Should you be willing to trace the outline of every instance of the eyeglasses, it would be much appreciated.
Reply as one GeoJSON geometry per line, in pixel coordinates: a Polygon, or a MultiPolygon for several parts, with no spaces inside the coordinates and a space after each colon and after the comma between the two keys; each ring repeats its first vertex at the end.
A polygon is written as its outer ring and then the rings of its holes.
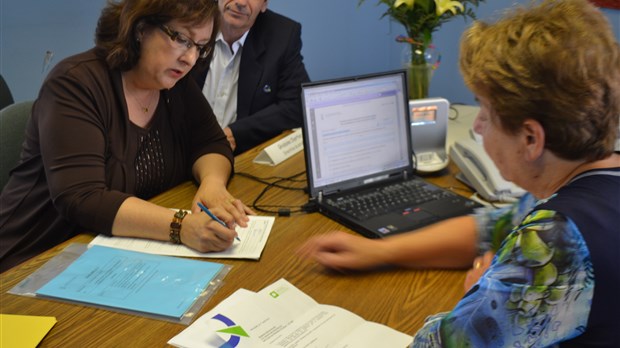
{"type": "Polygon", "coordinates": [[[195,42],[183,34],[173,30],[169,27],[165,25],[160,25],[159,28],[172,40],[176,47],[186,52],[195,46],[199,54],[199,58],[203,59],[207,57],[211,51],[211,47],[207,44],[199,44],[195,42]]]}

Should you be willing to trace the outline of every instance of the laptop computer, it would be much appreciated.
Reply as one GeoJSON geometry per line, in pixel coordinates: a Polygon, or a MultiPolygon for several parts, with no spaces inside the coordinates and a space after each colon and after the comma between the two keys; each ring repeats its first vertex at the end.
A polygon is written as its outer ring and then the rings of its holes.
{"type": "Polygon", "coordinates": [[[447,218],[467,214],[480,204],[433,185],[414,175],[412,160],[411,135],[405,69],[380,73],[313,82],[302,84],[302,102],[304,118],[303,138],[309,197],[317,204],[319,212],[359,233],[371,238],[379,238],[416,229],[447,218]]]}

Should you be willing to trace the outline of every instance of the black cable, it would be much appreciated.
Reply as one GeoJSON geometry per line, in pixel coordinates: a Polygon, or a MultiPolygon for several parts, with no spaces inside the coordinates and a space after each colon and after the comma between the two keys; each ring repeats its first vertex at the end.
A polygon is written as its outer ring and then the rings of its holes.
{"type": "MultiPolygon", "coordinates": [[[[271,185],[275,183],[267,181],[269,180],[277,179],[276,183],[277,182],[281,181],[300,182],[306,182],[306,179],[294,179],[297,177],[302,175],[306,172],[304,171],[293,175],[289,177],[282,177],[276,176],[263,178],[259,177],[253,175],[248,173],[240,172],[235,173],[235,175],[239,175],[258,182],[267,185],[271,185]]],[[[299,190],[303,190],[303,188],[292,187],[288,186],[282,186],[276,184],[276,187],[284,189],[299,190]]]]}
{"type": "MultiPolygon", "coordinates": [[[[279,212],[275,211],[266,209],[261,206],[258,205],[258,201],[265,195],[267,191],[274,187],[278,187],[277,185],[280,181],[284,181],[284,179],[278,179],[277,181],[270,183],[267,184],[263,189],[257,196],[252,203],[252,208],[258,211],[264,212],[265,213],[269,213],[276,214],[279,212]]],[[[266,205],[263,206],[266,207],[271,207],[286,208],[286,206],[266,205]]]]}
{"type": "Polygon", "coordinates": [[[257,196],[252,203],[252,208],[257,211],[270,214],[276,214],[279,216],[290,216],[291,214],[302,213],[310,213],[314,211],[313,204],[307,203],[299,207],[295,206],[294,207],[281,205],[266,205],[258,203],[262,197],[266,194],[266,192],[275,187],[288,190],[305,190],[305,187],[295,187],[282,185],[281,183],[286,182],[297,183],[306,182],[306,179],[298,179],[296,178],[306,173],[303,171],[288,177],[275,176],[263,178],[255,176],[251,174],[240,172],[234,174],[236,174],[250,179],[266,185],[263,189],[257,196]],[[267,209],[269,208],[278,208],[277,210],[267,209]],[[268,180],[275,180],[275,181],[271,182],[268,180]]]}
{"type": "Polygon", "coordinates": [[[457,119],[458,119],[459,115],[459,111],[452,105],[465,105],[463,104],[455,103],[450,105],[450,110],[454,111],[454,116],[449,116],[448,119],[453,121],[457,119]]]}

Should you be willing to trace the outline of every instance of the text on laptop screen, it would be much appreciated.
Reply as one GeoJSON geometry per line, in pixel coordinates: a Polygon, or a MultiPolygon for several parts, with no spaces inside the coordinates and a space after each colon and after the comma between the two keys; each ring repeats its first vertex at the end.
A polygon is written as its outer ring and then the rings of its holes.
{"type": "Polygon", "coordinates": [[[408,108],[403,78],[404,74],[397,73],[315,85],[306,87],[303,92],[305,112],[307,119],[309,150],[315,188],[356,178],[364,177],[395,168],[401,168],[408,165],[409,143],[405,126],[409,128],[407,112],[408,108]]]}

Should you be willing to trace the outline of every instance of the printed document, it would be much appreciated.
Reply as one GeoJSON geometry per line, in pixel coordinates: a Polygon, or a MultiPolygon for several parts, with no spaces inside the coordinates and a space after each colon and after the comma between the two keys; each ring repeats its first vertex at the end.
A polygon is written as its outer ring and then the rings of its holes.
{"type": "Polygon", "coordinates": [[[215,252],[201,253],[186,246],[174,244],[167,242],[137,238],[117,237],[110,237],[99,235],[93,239],[89,245],[98,245],[121,249],[136,251],[147,253],[163,255],[187,257],[216,258],[255,259],[259,259],[265,246],[276,217],[268,216],[257,216],[251,215],[246,228],[238,226],[236,229],[240,241],[235,240],[234,244],[229,249],[219,252],[215,252]]]}
{"type": "Polygon", "coordinates": [[[284,279],[281,279],[257,293],[241,288],[209,312],[202,316],[187,328],[168,342],[173,346],[185,348],[212,347],[247,347],[260,348],[283,347],[332,347],[336,348],[355,347],[407,347],[411,342],[412,337],[381,324],[367,321],[352,312],[336,306],[320,304],[284,279]]]}

